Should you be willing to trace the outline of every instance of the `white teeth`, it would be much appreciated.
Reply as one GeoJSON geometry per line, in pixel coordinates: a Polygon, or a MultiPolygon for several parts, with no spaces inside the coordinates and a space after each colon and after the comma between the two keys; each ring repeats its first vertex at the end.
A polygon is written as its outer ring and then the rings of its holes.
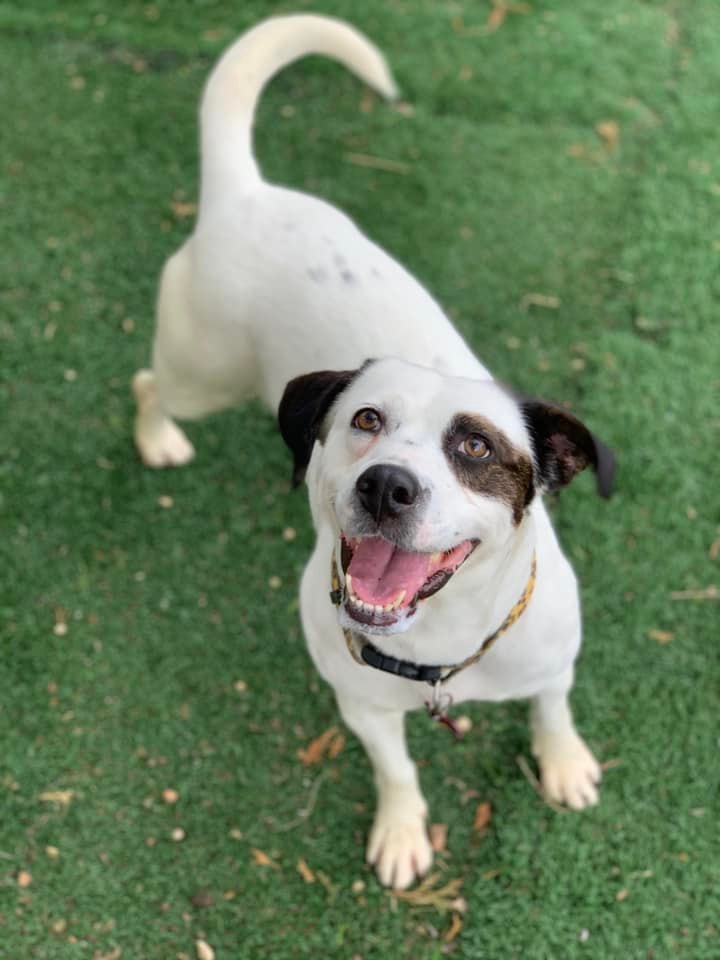
{"type": "Polygon", "coordinates": [[[440,562],[442,558],[442,553],[440,552],[436,552],[431,555],[430,560],[431,563],[435,564],[440,562]]]}
{"type": "Polygon", "coordinates": [[[345,581],[347,600],[349,604],[358,610],[371,614],[380,614],[390,612],[401,606],[406,596],[406,590],[402,590],[390,603],[384,605],[368,603],[362,600],[353,592],[352,579],[351,575],[346,575],[345,581]]]}

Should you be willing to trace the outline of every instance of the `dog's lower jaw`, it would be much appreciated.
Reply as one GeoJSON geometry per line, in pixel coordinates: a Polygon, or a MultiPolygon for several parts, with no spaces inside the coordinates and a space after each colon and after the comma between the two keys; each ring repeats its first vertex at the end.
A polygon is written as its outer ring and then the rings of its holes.
{"type": "Polygon", "coordinates": [[[394,622],[386,625],[368,624],[363,623],[351,616],[343,602],[338,611],[338,618],[341,628],[357,634],[374,636],[379,637],[399,635],[410,629],[416,621],[420,612],[419,604],[412,610],[394,622]]]}

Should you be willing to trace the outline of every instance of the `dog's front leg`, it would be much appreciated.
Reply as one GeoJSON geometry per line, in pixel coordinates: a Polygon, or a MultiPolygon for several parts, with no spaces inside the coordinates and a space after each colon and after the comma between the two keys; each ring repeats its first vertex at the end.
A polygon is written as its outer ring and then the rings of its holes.
{"type": "Polygon", "coordinates": [[[540,767],[543,790],[550,800],[565,804],[576,811],[598,803],[597,785],[601,777],[601,769],[591,752],[574,727],[568,697],[573,681],[573,671],[571,667],[554,685],[543,691],[533,699],[531,708],[532,748],[540,767]]]}
{"type": "Polygon", "coordinates": [[[400,711],[386,711],[366,702],[338,695],[338,703],[343,719],[364,745],[373,767],[378,796],[378,805],[367,848],[367,861],[375,865],[381,883],[402,890],[428,870],[432,862],[432,853],[425,826],[427,807],[419,787],[416,767],[407,751],[404,729],[404,713],[400,711]]]}

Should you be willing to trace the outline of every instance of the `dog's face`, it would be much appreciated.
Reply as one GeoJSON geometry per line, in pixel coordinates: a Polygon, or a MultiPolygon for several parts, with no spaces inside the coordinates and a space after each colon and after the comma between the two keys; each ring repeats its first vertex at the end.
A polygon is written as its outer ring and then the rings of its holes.
{"type": "Polygon", "coordinates": [[[344,584],[341,618],[343,625],[368,633],[388,634],[407,629],[418,617],[426,600],[443,588],[473,553],[489,558],[506,552],[538,490],[562,486],[589,463],[598,468],[598,443],[581,423],[558,408],[536,403],[520,404],[496,382],[453,378],[396,359],[370,362],[358,371],[322,372],[295,379],[287,386],[278,415],[283,436],[295,455],[296,477],[308,464],[314,441],[320,443],[313,466],[313,501],[326,512],[335,529],[344,584]]]}

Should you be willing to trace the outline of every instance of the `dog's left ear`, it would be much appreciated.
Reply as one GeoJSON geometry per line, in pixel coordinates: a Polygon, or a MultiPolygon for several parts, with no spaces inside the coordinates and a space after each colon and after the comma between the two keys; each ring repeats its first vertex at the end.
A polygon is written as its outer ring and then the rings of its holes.
{"type": "Polygon", "coordinates": [[[300,376],[290,381],[286,387],[278,409],[278,419],[281,435],[294,457],[293,486],[301,483],[311,456],[313,445],[320,435],[323,422],[331,406],[344,389],[350,384],[359,371],[320,371],[300,376]]]}
{"type": "Polygon", "coordinates": [[[596,472],[597,493],[606,499],[612,491],[616,467],[613,452],[579,420],[561,407],[538,400],[524,400],[520,405],[531,434],[541,486],[546,491],[556,490],[566,485],[581,471],[589,465],[596,472]]]}

